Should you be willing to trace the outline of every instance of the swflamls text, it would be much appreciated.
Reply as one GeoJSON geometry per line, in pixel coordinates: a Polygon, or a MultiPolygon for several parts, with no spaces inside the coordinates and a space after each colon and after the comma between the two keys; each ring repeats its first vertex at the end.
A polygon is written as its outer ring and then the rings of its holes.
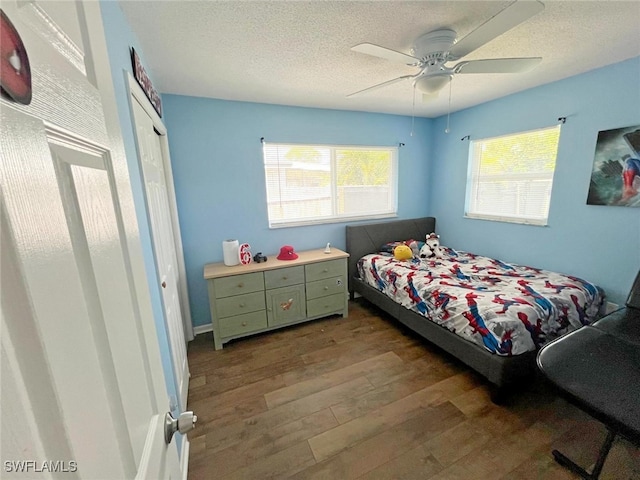
{"type": "Polygon", "coordinates": [[[68,461],[60,460],[51,461],[49,460],[40,461],[32,460],[6,460],[4,463],[4,471],[8,473],[22,473],[31,472],[40,473],[44,472],[67,473],[76,472],[78,469],[77,462],[73,460],[68,461]]]}

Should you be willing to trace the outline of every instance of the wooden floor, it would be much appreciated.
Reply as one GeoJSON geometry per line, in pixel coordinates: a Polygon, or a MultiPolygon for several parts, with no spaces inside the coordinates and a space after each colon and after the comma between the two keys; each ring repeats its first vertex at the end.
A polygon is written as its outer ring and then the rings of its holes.
{"type": "MultiPolygon", "coordinates": [[[[229,343],[223,351],[214,351],[211,333],[200,335],[189,345],[188,355],[191,373],[188,407],[198,415],[197,427],[190,435],[189,479],[389,479],[572,479],[576,477],[552,461],[551,448],[558,448],[585,467],[593,464],[606,431],[600,424],[556,396],[540,381],[533,382],[505,406],[492,405],[483,379],[446,354],[407,331],[363,300],[350,303],[350,317],[335,317],[229,343]]],[[[600,478],[605,479],[640,479],[640,452],[625,440],[616,440],[600,478]]]]}

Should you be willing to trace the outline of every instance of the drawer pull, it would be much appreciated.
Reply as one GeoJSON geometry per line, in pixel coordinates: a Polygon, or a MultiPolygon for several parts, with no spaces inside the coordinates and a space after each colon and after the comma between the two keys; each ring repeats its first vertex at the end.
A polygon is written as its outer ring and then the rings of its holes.
{"type": "Polygon", "coordinates": [[[283,276],[282,279],[283,280],[287,280],[288,277],[287,276],[283,276]]]}
{"type": "Polygon", "coordinates": [[[244,321],[240,324],[243,326],[247,326],[247,322],[245,321],[244,321]]]}
{"type": "Polygon", "coordinates": [[[328,286],[324,286],[324,289],[325,291],[330,289],[329,288],[328,286]]]}
{"type": "Polygon", "coordinates": [[[239,306],[240,308],[244,308],[245,307],[245,303],[240,303],[239,306]]]}
{"type": "Polygon", "coordinates": [[[322,272],[327,273],[328,271],[328,269],[326,268],[322,270],[324,271],[322,272]]]}
{"type": "Polygon", "coordinates": [[[242,288],[244,287],[244,283],[242,282],[238,284],[238,288],[242,288]]]}

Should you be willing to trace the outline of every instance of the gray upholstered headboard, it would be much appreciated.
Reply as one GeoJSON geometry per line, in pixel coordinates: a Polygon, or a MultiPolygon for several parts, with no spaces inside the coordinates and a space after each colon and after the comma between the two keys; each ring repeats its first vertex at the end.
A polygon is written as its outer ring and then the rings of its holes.
{"type": "Polygon", "coordinates": [[[415,219],[400,220],[381,223],[346,226],[346,249],[350,255],[348,263],[348,274],[349,292],[353,293],[353,284],[351,280],[357,273],[357,262],[364,255],[378,252],[381,246],[388,242],[412,239],[424,241],[427,234],[435,231],[435,225],[436,221],[434,217],[424,217],[415,219]]]}

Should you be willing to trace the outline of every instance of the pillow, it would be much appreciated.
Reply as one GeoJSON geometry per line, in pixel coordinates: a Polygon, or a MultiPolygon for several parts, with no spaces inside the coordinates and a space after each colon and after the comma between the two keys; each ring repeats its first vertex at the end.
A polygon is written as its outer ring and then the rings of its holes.
{"type": "Polygon", "coordinates": [[[413,239],[409,239],[404,241],[395,241],[386,243],[381,246],[379,250],[380,253],[388,253],[393,254],[394,249],[399,245],[406,245],[410,247],[414,255],[417,256],[419,251],[425,245],[425,241],[417,241],[413,239]]]}

